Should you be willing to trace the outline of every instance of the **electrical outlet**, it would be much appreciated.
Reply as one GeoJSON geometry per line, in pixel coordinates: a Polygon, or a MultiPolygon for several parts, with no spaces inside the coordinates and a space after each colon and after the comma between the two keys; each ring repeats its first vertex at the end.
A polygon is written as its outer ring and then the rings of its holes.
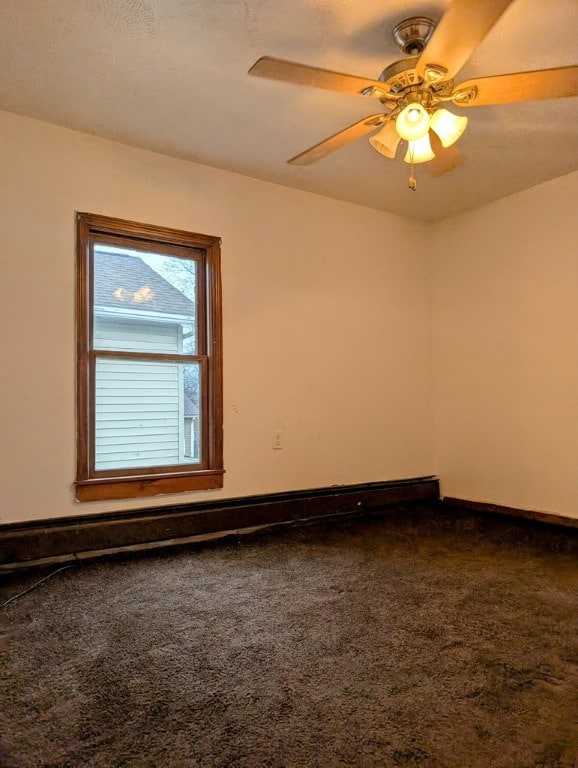
{"type": "Polygon", "coordinates": [[[272,436],[272,450],[278,450],[282,449],[282,435],[281,431],[273,431],[272,436]]]}

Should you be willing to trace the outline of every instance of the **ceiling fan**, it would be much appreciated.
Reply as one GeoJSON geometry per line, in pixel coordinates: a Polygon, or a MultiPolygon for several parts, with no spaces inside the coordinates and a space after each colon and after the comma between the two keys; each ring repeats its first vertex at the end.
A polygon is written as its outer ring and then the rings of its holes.
{"type": "Polygon", "coordinates": [[[369,140],[371,146],[387,158],[394,158],[402,140],[408,143],[404,159],[411,166],[409,188],[416,190],[413,164],[426,162],[433,175],[438,176],[454,168],[459,160],[459,151],[455,144],[465,129],[469,118],[453,114],[441,105],[450,103],[459,107],[469,107],[504,104],[522,101],[578,96],[578,65],[476,78],[454,85],[454,78],[499,18],[514,0],[454,0],[437,25],[427,17],[412,17],[401,22],[392,30],[396,44],[409,57],[387,66],[376,80],[336,72],[266,56],[259,59],[248,72],[252,75],[377,99],[388,111],[368,116],[290,159],[291,165],[310,165],[349,143],[380,129],[369,140]]]}

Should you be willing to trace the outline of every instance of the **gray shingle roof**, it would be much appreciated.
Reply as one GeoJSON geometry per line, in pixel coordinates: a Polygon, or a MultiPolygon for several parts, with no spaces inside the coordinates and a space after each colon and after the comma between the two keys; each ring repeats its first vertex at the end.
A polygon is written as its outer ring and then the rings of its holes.
{"type": "Polygon", "coordinates": [[[185,418],[197,416],[199,413],[199,407],[184,393],[184,414],[185,418]]]}
{"type": "Polygon", "coordinates": [[[99,306],[119,308],[141,309],[153,312],[191,317],[195,317],[195,304],[181,292],[138,257],[130,255],[123,255],[97,251],[95,255],[94,274],[94,304],[99,306]]]}

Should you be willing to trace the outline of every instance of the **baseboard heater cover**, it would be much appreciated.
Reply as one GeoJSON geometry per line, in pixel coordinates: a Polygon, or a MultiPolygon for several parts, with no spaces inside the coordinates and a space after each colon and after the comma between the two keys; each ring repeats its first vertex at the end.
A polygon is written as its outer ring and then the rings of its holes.
{"type": "Polygon", "coordinates": [[[125,550],[160,548],[226,532],[236,532],[277,524],[385,508],[391,505],[439,500],[439,481],[435,476],[412,479],[330,487],[162,507],[16,523],[0,526],[0,571],[50,562],[74,560],[76,556],[96,556],[103,553],[125,550]]]}

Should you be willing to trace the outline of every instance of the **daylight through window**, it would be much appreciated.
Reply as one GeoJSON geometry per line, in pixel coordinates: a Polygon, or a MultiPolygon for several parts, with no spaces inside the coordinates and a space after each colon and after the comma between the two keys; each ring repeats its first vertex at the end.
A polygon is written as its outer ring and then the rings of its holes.
{"type": "Polygon", "coordinates": [[[78,437],[77,499],[83,500],[141,496],[222,486],[222,409],[219,239],[87,214],[78,214],[78,437]]]}

